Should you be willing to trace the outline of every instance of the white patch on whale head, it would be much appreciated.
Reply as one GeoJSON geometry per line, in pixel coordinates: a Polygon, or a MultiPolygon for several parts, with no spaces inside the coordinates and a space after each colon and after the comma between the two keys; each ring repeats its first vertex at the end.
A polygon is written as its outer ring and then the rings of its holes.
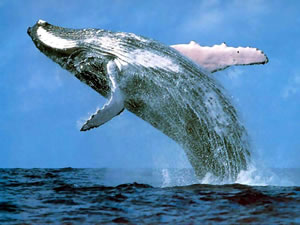
{"type": "Polygon", "coordinates": [[[131,53],[133,57],[132,58],[133,62],[132,63],[141,65],[145,67],[155,68],[160,69],[170,70],[177,73],[180,71],[179,66],[172,62],[172,61],[170,58],[161,56],[151,52],[138,49],[139,50],[136,50],[131,53]]]}
{"type": "Polygon", "coordinates": [[[62,49],[66,49],[76,47],[76,43],[75,41],[63,39],[54,35],[46,30],[42,27],[38,27],[37,31],[37,35],[40,41],[44,43],[46,45],[53,48],[62,49]]]}

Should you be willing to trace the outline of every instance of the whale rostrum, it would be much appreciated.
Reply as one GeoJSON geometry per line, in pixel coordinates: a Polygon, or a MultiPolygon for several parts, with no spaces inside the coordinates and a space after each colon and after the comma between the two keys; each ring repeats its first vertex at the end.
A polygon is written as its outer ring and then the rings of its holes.
{"type": "Polygon", "coordinates": [[[38,49],[43,53],[103,96],[109,100],[106,104],[86,121],[80,131],[85,131],[100,126],[121,113],[125,108],[161,131],[166,135],[174,140],[184,149],[191,164],[200,179],[208,173],[223,179],[234,180],[240,171],[246,169],[250,159],[250,147],[246,130],[240,121],[236,111],[222,87],[210,74],[232,65],[240,65],[263,64],[269,61],[262,51],[252,48],[239,48],[228,47],[224,44],[211,47],[203,47],[194,42],[184,45],[167,46],[151,39],[130,33],[114,32],[98,29],[71,29],[55,26],[41,20],[27,31],[38,49]]]}

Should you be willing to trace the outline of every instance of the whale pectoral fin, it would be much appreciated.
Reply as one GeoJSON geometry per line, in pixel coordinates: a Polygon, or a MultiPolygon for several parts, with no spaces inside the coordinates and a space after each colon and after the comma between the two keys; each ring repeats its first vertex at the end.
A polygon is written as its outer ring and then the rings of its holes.
{"type": "Polygon", "coordinates": [[[185,44],[173,45],[171,46],[182,54],[198,64],[208,71],[212,73],[221,70],[225,69],[230,66],[235,65],[245,65],[264,64],[268,62],[267,56],[260,50],[255,48],[247,47],[238,47],[236,48],[232,47],[228,47],[224,42],[220,45],[215,45],[211,47],[205,46],[201,46],[197,43],[192,40],[189,44],[185,44]]]}
{"type": "Polygon", "coordinates": [[[119,70],[116,65],[113,61],[110,61],[107,66],[107,71],[111,84],[111,95],[109,101],[99,110],[88,119],[82,127],[81,131],[91,130],[90,129],[98,127],[103,124],[110,120],[114,117],[118,115],[123,112],[124,108],[124,98],[122,92],[116,83],[116,76],[118,75],[119,71],[119,70]]]}
{"type": "Polygon", "coordinates": [[[92,115],[85,123],[82,127],[80,131],[86,131],[100,126],[110,120],[114,117],[120,114],[124,109],[124,104],[123,102],[119,102],[114,97],[106,104],[105,104],[103,108],[99,110],[97,110],[95,114],[92,115]]]}

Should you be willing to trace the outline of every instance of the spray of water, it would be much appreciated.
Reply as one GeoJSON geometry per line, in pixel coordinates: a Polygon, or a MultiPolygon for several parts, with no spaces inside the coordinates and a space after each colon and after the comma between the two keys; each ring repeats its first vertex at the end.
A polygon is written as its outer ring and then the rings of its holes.
{"type": "Polygon", "coordinates": [[[278,170],[274,170],[260,166],[255,165],[255,162],[249,165],[248,170],[242,170],[238,175],[236,181],[222,179],[208,172],[201,180],[197,177],[192,169],[161,169],[161,186],[163,187],[182,186],[186,186],[194,184],[204,184],[217,185],[232,184],[236,183],[245,185],[256,186],[292,186],[299,185],[299,180],[298,183],[294,180],[289,177],[287,171],[284,172],[278,175],[278,170]]]}

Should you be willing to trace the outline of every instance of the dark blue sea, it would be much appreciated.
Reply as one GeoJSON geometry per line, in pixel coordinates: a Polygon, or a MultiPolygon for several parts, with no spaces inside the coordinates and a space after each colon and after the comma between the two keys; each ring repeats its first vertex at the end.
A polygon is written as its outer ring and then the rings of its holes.
{"type": "Polygon", "coordinates": [[[267,172],[262,172],[254,169],[244,173],[238,178],[237,183],[227,184],[218,182],[209,176],[200,182],[194,175],[192,169],[85,169],[63,168],[60,169],[0,169],[0,224],[300,224],[300,169],[274,169],[267,172]]]}

